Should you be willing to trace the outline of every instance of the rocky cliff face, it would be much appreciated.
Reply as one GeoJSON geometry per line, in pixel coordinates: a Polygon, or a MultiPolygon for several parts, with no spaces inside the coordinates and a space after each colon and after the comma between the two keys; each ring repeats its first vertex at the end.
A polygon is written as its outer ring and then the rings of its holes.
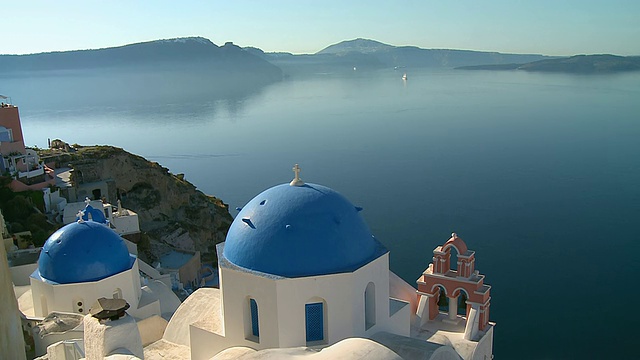
{"type": "Polygon", "coordinates": [[[114,205],[120,197],[123,207],[138,212],[142,234],[139,246],[140,257],[151,262],[163,253],[172,248],[185,250],[200,251],[203,261],[215,261],[215,245],[224,241],[227,231],[233,219],[228,211],[228,206],[219,199],[205,194],[198,190],[181,175],[172,175],[167,168],[119,148],[107,146],[81,147],[76,153],[55,157],[63,165],[70,164],[73,169],[71,180],[76,184],[104,181],[115,184],[115,189],[110,189],[107,200],[114,205]]]}

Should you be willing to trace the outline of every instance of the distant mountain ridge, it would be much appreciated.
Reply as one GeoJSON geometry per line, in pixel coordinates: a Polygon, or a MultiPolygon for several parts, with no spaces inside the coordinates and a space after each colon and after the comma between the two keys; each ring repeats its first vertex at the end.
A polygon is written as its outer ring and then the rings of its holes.
{"type": "Polygon", "coordinates": [[[499,64],[522,63],[552,58],[547,56],[536,54],[506,54],[495,52],[489,52],[466,50],[436,49],[425,49],[414,46],[395,46],[369,39],[357,38],[330,45],[314,54],[295,55],[288,53],[266,53],[259,49],[253,48],[246,49],[280,67],[286,70],[320,67],[325,70],[330,71],[338,69],[349,70],[354,68],[359,69],[399,68],[426,68],[430,67],[449,68],[464,66],[484,64],[499,64]]]}
{"type": "Polygon", "coordinates": [[[395,46],[390,45],[374,40],[359,38],[356,39],[343,41],[339,43],[333,44],[316,53],[317,54],[342,54],[350,52],[358,52],[368,54],[384,50],[389,50],[395,47],[395,46]]]}
{"type": "Polygon", "coordinates": [[[262,78],[276,80],[282,78],[282,73],[279,68],[260,57],[254,55],[229,42],[222,46],[218,46],[209,40],[201,37],[165,39],[100,49],[67,51],[22,55],[0,55],[0,73],[20,71],[67,70],[132,67],[161,67],[177,69],[190,67],[209,72],[224,73],[250,73],[262,78]]]}
{"type": "Polygon", "coordinates": [[[328,73],[358,70],[393,68],[453,68],[476,69],[519,69],[529,71],[598,72],[626,71],[636,69],[638,63],[631,57],[617,57],[613,55],[591,55],[584,59],[579,57],[560,58],[534,54],[514,54],[467,50],[439,49],[425,49],[414,46],[396,46],[369,39],[357,38],[330,45],[314,54],[296,55],[284,52],[269,53],[254,47],[240,48],[229,41],[220,47],[204,37],[188,37],[184,38],[163,39],[100,49],[67,51],[22,55],[0,55],[0,73],[23,72],[54,70],[111,69],[127,68],[142,69],[164,68],[200,71],[217,76],[226,76],[230,79],[267,82],[276,81],[282,78],[284,73],[328,73]]]}
{"type": "Polygon", "coordinates": [[[514,64],[492,65],[493,64],[460,67],[457,69],[470,70],[521,70],[533,72],[552,72],[575,73],[589,74],[590,73],[609,73],[633,71],[640,71],[640,56],[628,56],[628,57],[606,54],[598,54],[596,55],[578,55],[564,58],[552,59],[548,59],[521,64],[514,64]]]}
{"type": "Polygon", "coordinates": [[[354,40],[345,41],[329,46],[318,53],[325,53],[332,52],[338,54],[344,54],[350,52],[363,52],[359,49],[365,49],[367,54],[374,56],[381,62],[389,65],[398,66],[425,67],[449,67],[464,66],[458,64],[470,64],[482,62],[489,64],[498,64],[518,62],[522,63],[550,58],[550,57],[538,54],[507,54],[503,53],[468,50],[440,49],[426,49],[414,46],[394,46],[382,43],[377,41],[359,38],[354,40]]]}

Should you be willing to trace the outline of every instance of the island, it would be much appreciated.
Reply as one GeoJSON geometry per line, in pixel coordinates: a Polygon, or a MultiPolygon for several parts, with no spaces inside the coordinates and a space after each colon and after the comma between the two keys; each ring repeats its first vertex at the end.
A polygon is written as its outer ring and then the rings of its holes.
{"type": "Polygon", "coordinates": [[[520,70],[532,72],[574,73],[579,74],[612,73],[635,71],[640,70],[640,56],[621,56],[606,54],[600,54],[598,55],[578,55],[565,58],[547,59],[525,63],[499,64],[493,64],[466,66],[456,67],[456,69],[465,70],[520,70]]]}

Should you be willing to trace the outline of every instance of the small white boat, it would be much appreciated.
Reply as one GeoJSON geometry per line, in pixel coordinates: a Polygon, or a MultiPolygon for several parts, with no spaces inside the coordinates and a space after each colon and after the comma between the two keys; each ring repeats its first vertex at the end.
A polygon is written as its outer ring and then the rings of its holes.
{"type": "Polygon", "coordinates": [[[404,75],[402,77],[403,80],[407,80],[407,75],[405,72],[404,75]]]}

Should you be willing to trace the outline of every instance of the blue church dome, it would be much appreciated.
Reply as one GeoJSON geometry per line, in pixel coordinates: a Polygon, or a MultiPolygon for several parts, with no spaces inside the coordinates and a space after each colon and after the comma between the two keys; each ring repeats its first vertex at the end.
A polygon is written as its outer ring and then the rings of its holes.
{"type": "Polygon", "coordinates": [[[234,264],[247,269],[287,277],[295,277],[319,275],[353,271],[381,255],[387,251],[373,236],[359,213],[360,209],[351,204],[344,196],[329,188],[320,185],[304,184],[299,186],[284,184],[273,187],[259,194],[242,208],[229,229],[223,251],[224,258],[234,264]]]}
{"type": "Polygon", "coordinates": [[[93,221],[72,222],[53,233],[45,243],[40,254],[38,268],[39,275],[44,279],[63,284],[96,281],[116,274],[131,268],[133,261],[122,238],[111,229],[104,225],[93,221]]]}

